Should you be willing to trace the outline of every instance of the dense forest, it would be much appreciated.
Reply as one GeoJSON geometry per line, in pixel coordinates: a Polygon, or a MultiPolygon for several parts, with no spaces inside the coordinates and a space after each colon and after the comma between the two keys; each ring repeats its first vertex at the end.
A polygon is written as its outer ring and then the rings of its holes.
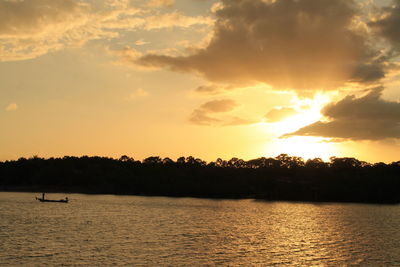
{"type": "Polygon", "coordinates": [[[400,203],[400,161],[389,164],[381,163],[371,164],[352,158],[342,158],[332,157],[328,163],[318,158],[305,161],[301,158],[282,154],[275,158],[259,158],[246,161],[235,157],[227,161],[220,159],[208,163],[195,157],[181,157],[174,161],[169,158],[151,157],[138,161],[126,156],[115,159],[103,157],[70,157],[42,159],[36,156],[28,159],[22,158],[15,161],[0,162],[0,191],[63,192],[121,194],[164,196],[222,198],[251,198],[268,200],[379,203],[400,203]]]}

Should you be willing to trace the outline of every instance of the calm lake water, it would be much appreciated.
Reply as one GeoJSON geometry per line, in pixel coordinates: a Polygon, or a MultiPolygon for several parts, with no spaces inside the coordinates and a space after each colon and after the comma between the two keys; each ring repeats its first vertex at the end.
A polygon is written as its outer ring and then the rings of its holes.
{"type": "Polygon", "coordinates": [[[40,203],[33,198],[40,193],[0,193],[0,266],[78,266],[82,265],[97,266],[215,266],[388,266],[400,266],[400,206],[389,206],[349,204],[317,204],[307,203],[263,202],[251,200],[219,200],[179,198],[68,194],[48,194],[47,198],[59,199],[68,196],[71,203],[40,203]]]}

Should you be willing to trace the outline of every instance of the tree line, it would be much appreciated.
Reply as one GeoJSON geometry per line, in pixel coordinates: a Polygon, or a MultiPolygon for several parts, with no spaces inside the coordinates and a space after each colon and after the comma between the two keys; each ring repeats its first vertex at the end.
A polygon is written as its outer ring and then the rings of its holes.
{"type": "Polygon", "coordinates": [[[50,158],[46,159],[35,156],[27,159],[23,158],[13,161],[0,162],[0,191],[31,191],[93,193],[188,197],[227,198],[251,198],[267,200],[341,202],[386,203],[400,203],[400,161],[387,164],[381,162],[372,164],[352,158],[344,158],[332,157],[328,163],[319,158],[304,160],[299,157],[282,154],[274,158],[260,158],[249,160],[234,158],[228,160],[218,159],[209,163],[193,156],[181,157],[176,160],[155,156],[139,161],[125,155],[117,159],[105,157],[74,157],[50,158]]]}

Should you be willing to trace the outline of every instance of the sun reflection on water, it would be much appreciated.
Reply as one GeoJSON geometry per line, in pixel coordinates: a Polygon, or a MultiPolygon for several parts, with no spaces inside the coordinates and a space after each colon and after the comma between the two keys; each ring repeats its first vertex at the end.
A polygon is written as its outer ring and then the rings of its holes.
{"type": "Polygon", "coordinates": [[[0,206],[1,212],[0,229],[1,245],[0,266],[54,266],[67,265],[112,266],[263,266],[392,266],[400,262],[398,241],[400,237],[398,229],[400,214],[399,206],[384,206],[345,204],[325,204],[270,202],[247,200],[215,200],[205,199],[99,195],[95,196],[76,194],[70,194],[71,204],[61,205],[52,203],[45,205],[32,200],[34,193],[0,193],[0,206]]]}

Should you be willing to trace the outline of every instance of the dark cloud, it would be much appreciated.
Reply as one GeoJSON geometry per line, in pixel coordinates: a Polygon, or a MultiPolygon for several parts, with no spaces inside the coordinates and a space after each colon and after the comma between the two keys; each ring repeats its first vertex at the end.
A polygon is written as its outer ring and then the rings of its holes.
{"type": "Polygon", "coordinates": [[[222,118],[216,118],[215,116],[222,113],[226,113],[231,111],[235,109],[238,105],[235,101],[228,99],[223,99],[221,100],[215,100],[207,102],[202,105],[198,108],[193,111],[189,119],[190,122],[195,124],[202,125],[215,125],[224,126],[247,125],[253,123],[253,122],[238,117],[226,116],[222,118]]]}
{"type": "Polygon", "coordinates": [[[277,122],[285,119],[291,116],[298,114],[298,113],[295,109],[291,108],[287,108],[283,107],[285,108],[275,108],[269,111],[265,116],[268,122],[277,122]]]}
{"type": "Polygon", "coordinates": [[[400,102],[392,102],[381,99],[381,96],[383,88],[377,88],[370,91],[366,96],[359,98],[352,96],[348,96],[340,101],[326,106],[321,113],[330,121],[326,122],[320,121],[304,127],[293,133],[288,134],[283,137],[299,135],[306,136],[316,136],[347,139],[358,140],[377,140],[389,138],[400,138],[400,102]]]}
{"type": "Polygon", "coordinates": [[[376,32],[386,39],[392,44],[394,48],[400,51],[400,0],[395,0],[394,5],[390,7],[384,8],[378,18],[368,24],[376,31],[376,32]]]}
{"type": "Polygon", "coordinates": [[[385,57],[381,57],[381,58],[376,59],[369,63],[366,63],[360,64],[354,68],[353,73],[353,74],[349,80],[350,81],[360,83],[368,83],[376,81],[384,77],[385,75],[385,57]]]}
{"type": "Polygon", "coordinates": [[[242,83],[263,82],[278,88],[309,89],[328,89],[342,85],[347,81],[365,83],[378,80],[384,76],[383,65],[379,59],[379,53],[375,52],[368,44],[366,36],[354,26],[354,22],[357,18],[357,8],[354,0],[279,0],[275,1],[255,0],[222,0],[222,7],[215,12],[217,18],[214,29],[214,35],[208,46],[191,55],[174,57],[165,55],[149,54],[138,59],[135,63],[143,66],[166,68],[175,71],[197,73],[214,82],[242,83]]]}

